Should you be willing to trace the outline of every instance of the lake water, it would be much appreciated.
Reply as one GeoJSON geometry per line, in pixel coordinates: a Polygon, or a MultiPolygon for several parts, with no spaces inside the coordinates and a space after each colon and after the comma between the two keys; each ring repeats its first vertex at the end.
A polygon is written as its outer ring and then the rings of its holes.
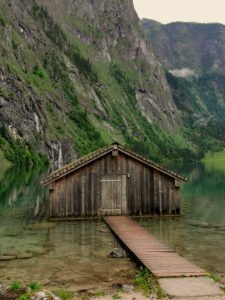
{"type": "MultiPolygon", "coordinates": [[[[108,258],[109,253],[112,249],[120,246],[109,230],[101,220],[83,221],[76,221],[53,223],[48,222],[48,191],[39,184],[40,178],[44,176],[46,171],[42,169],[26,170],[10,169],[0,179],[0,282],[7,282],[18,281],[26,283],[33,281],[49,286],[63,286],[68,288],[76,286],[80,288],[106,286],[114,282],[120,282],[125,274],[132,274],[135,269],[135,262],[128,258],[118,259],[108,258]]],[[[176,171],[189,177],[189,182],[181,186],[181,204],[183,216],[174,218],[150,218],[135,219],[151,232],[179,253],[211,272],[221,276],[224,283],[225,269],[225,170],[216,171],[201,164],[189,164],[185,166],[175,166],[176,171]]]]}

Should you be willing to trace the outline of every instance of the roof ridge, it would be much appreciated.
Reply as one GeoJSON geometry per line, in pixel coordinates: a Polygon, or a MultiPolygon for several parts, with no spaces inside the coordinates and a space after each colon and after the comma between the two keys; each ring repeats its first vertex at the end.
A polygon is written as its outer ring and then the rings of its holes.
{"type": "Polygon", "coordinates": [[[59,169],[54,171],[41,181],[42,184],[48,184],[58,179],[63,175],[70,173],[70,171],[75,169],[77,167],[82,167],[82,163],[87,163],[88,161],[98,157],[98,156],[107,152],[108,150],[115,149],[116,145],[116,149],[120,150],[140,160],[144,163],[148,164],[165,173],[166,174],[181,180],[183,181],[187,181],[187,178],[180,175],[164,167],[159,165],[159,164],[128,149],[116,142],[112,144],[98,149],[90,153],[75,160],[59,169]]]}

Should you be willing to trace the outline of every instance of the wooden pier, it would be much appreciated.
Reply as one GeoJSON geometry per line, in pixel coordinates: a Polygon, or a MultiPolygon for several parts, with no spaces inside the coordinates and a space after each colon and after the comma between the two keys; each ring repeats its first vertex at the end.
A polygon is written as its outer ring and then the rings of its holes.
{"type": "Polygon", "coordinates": [[[145,265],[152,273],[158,277],[180,277],[203,276],[208,274],[202,269],[176,253],[164,244],[158,240],[155,236],[151,234],[146,230],[130,218],[126,216],[105,216],[104,220],[114,233],[133,254],[137,259],[145,265]]]}

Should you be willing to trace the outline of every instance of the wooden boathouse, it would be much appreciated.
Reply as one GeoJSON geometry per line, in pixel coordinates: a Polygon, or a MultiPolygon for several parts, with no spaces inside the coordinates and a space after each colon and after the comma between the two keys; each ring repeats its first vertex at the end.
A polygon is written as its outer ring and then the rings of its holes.
{"type": "Polygon", "coordinates": [[[50,200],[50,213],[51,217],[73,217],[111,215],[160,215],[164,214],[169,215],[176,215],[180,214],[180,193],[179,188],[180,182],[185,182],[187,179],[125,148],[117,143],[115,143],[76,160],[60,169],[55,171],[43,180],[42,184],[49,186],[50,200]]]}

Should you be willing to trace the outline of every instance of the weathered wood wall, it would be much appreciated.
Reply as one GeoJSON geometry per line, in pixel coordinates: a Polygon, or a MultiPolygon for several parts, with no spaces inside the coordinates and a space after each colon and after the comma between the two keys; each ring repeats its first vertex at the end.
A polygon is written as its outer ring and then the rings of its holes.
{"type": "MultiPolygon", "coordinates": [[[[102,205],[109,205],[106,200],[102,201],[102,196],[106,197],[107,193],[105,190],[106,186],[104,182],[107,181],[106,175],[117,175],[114,181],[112,180],[111,191],[115,194],[107,201],[112,201],[117,196],[121,189],[121,211],[117,210],[118,213],[133,215],[156,214],[179,214],[180,210],[179,191],[179,187],[176,188],[175,179],[163,173],[145,165],[138,161],[122,153],[114,157],[109,153],[86,166],[58,180],[50,185],[50,212],[52,217],[81,216],[93,216],[108,213],[102,205]],[[121,187],[113,185],[117,180],[121,187]]],[[[115,203],[111,206],[118,209],[118,203],[115,203]]]]}

